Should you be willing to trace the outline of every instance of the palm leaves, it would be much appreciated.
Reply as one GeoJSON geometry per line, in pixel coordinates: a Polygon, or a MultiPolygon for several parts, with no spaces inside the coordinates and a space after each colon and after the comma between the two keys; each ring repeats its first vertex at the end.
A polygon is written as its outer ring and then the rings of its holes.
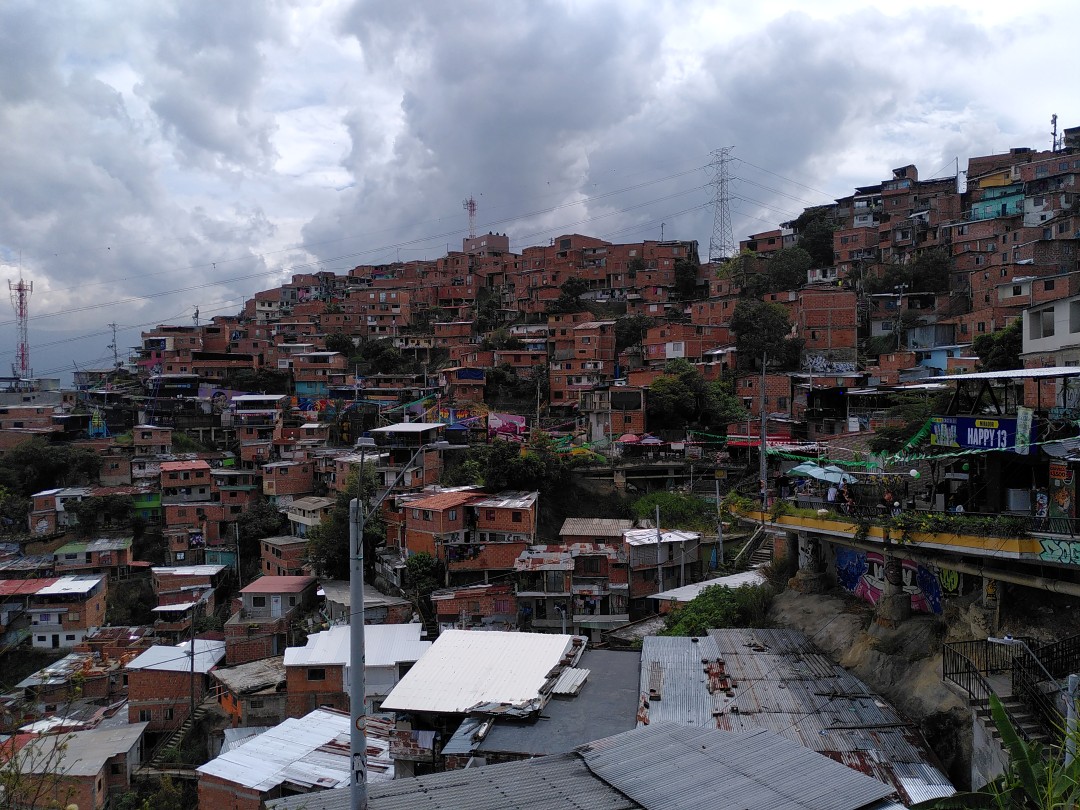
{"type": "Polygon", "coordinates": [[[1009,756],[1009,763],[1005,773],[978,791],[959,793],[952,796],[923,802],[913,806],[913,810],[1077,810],[1080,806],[1080,758],[1075,759],[1067,766],[1047,752],[1041,744],[1027,742],[1018,733],[1009,718],[1000,700],[995,696],[990,696],[990,706],[993,720],[1009,756]]]}

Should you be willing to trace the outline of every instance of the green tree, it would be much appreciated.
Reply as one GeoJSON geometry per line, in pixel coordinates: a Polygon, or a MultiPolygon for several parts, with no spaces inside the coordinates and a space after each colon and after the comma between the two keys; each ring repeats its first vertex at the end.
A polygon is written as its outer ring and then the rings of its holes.
{"type": "Polygon", "coordinates": [[[128,527],[135,515],[131,497],[127,495],[107,495],[85,498],[74,508],[78,524],[76,533],[83,538],[95,535],[101,527],[109,528],[128,527]]]}
{"type": "Polygon", "coordinates": [[[349,357],[354,353],[356,347],[351,336],[347,335],[342,332],[335,332],[327,335],[325,339],[326,351],[337,352],[349,357]]]}
{"type": "Polygon", "coordinates": [[[97,480],[102,461],[94,450],[63,444],[51,444],[41,437],[35,437],[18,445],[6,452],[0,460],[0,486],[11,492],[27,497],[42,490],[62,486],[68,486],[97,480]]]}
{"type": "MultiPolygon", "coordinates": [[[[317,574],[334,579],[348,579],[350,574],[349,554],[350,546],[350,501],[356,497],[359,485],[362,497],[362,505],[367,505],[377,489],[373,461],[365,464],[361,475],[354,471],[348,475],[344,492],[339,492],[329,515],[309,531],[305,554],[307,562],[313,566],[317,574]]],[[[385,540],[385,528],[377,509],[366,521],[363,540],[366,566],[371,570],[374,565],[374,552],[385,540]]]]}
{"type": "Polygon", "coordinates": [[[756,300],[740,300],[736,306],[732,316],[731,328],[736,334],[737,361],[740,368],[749,369],[759,366],[762,356],[767,355],[769,366],[777,365],[786,369],[798,368],[802,340],[790,337],[791,325],[787,312],[781,305],[756,300]]]}
{"type": "Polygon", "coordinates": [[[978,335],[973,342],[973,349],[980,359],[980,368],[984,371],[999,371],[1023,368],[1023,364],[1020,356],[1023,349],[1022,330],[1022,318],[1017,318],[1005,328],[994,333],[978,335]]]}
{"type": "Polygon", "coordinates": [[[631,507],[633,515],[639,519],[654,520],[656,507],[660,508],[660,519],[663,526],[680,529],[715,529],[715,506],[697,496],[663,490],[657,490],[635,500],[631,507]]]}
{"type": "Polygon", "coordinates": [[[735,397],[727,384],[720,382],[706,382],[697,368],[684,359],[677,359],[669,362],[665,367],[664,375],[656,379],[650,384],[646,401],[646,407],[649,423],[659,429],[681,429],[690,424],[702,427],[717,428],[745,417],[745,412],[739,399],[735,397]]]}
{"type": "Polygon", "coordinates": [[[942,393],[932,397],[916,394],[901,395],[896,402],[887,412],[886,424],[878,427],[868,443],[868,449],[874,454],[893,454],[903,449],[934,414],[945,412],[950,394],[942,393]]]}
{"type": "Polygon", "coordinates": [[[431,593],[442,586],[444,574],[443,567],[437,558],[427,552],[421,552],[410,556],[406,559],[406,590],[415,603],[421,607],[423,615],[429,617],[434,615],[431,602],[431,593]]]}
{"type": "Polygon", "coordinates": [[[700,265],[692,260],[684,258],[676,261],[674,268],[674,282],[672,293],[675,299],[681,301],[689,301],[698,297],[698,279],[700,272],[700,265]]]}
{"type": "Polygon", "coordinates": [[[833,235],[839,224],[833,219],[830,207],[818,206],[806,209],[793,223],[798,235],[798,245],[809,254],[815,267],[830,267],[834,265],[833,235]]]}
{"type": "Polygon", "coordinates": [[[808,283],[808,272],[813,265],[813,259],[810,253],[801,247],[797,246],[776,251],[767,261],[766,269],[769,283],[769,292],[775,292],[800,289],[808,283]]]}
{"type": "Polygon", "coordinates": [[[26,531],[27,519],[31,505],[31,500],[5,487],[0,485],[0,533],[14,533],[19,534],[26,531]]]}
{"type": "Polygon", "coordinates": [[[704,588],[694,599],[670,613],[665,620],[666,628],[659,634],[665,636],[703,636],[711,629],[735,627],[746,627],[759,628],[768,626],[767,612],[773,596],[770,586],[743,586],[736,589],[715,585],[704,588]]]}
{"type": "Polygon", "coordinates": [[[615,336],[615,351],[618,353],[631,346],[642,343],[647,332],[658,322],[654,318],[641,314],[625,316],[617,319],[614,326],[615,336]]]}
{"type": "Polygon", "coordinates": [[[585,302],[579,297],[588,291],[588,283],[578,277],[572,276],[565,281],[560,287],[560,296],[548,307],[548,311],[554,313],[572,313],[585,311],[587,308],[585,302]]]}
{"type": "Polygon", "coordinates": [[[259,541],[264,538],[278,536],[287,532],[288,520],[271,501],[261,498],[251,502],[237,517],[241,564],[243,569],[241,573],[244,581],[257,574],[260,555],[259,541]]]}
{"type": "Polygon", "coordinates": [[[912,810],[1073,810],[1080,805],[1080,757],[1068,764],[1047,752],[1041,744],[1028,742],[1021,738],[998,697],[991,694],[990,701],[991,714],[1009,758],[1008,766],[1003,774],[978,790],[926,801],[912,806],[912,810]]]}
{"type": "Polygon", "coordinates": [[[527,446],[501,439],[490,443],[486,461],[487,465],[484,480],[485,489],[494,492],[506,490],[538,491],[549,494],[565,486],[572,467],[569,458],[557,452],[554,443],[547,434],[536,431],[527,446]]]}

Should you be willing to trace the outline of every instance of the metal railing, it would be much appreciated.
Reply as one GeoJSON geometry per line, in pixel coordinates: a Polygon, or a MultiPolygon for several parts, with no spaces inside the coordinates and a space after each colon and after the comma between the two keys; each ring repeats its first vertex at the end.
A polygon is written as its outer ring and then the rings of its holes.
{"type": "Polygon", "coordinates": [[[1032,647],[1030,651],[1018,645],[1016,654],[1011,663],[1011,684],[1013,695],[1032,710],[1046,729],[1059,741],[1064,737],[1065,719],[1060,698],[1062,692],[1061,681],[1073,673],[1080,671],[1080,634],[1059,641],[1032,647]],[[1047,680],[1047,672],[1057,680],[1047,680]]]}
{"type": "MultiPolygon", "coordinates": [[[[997,694],[990,681],[989,676],[1011,672],[1015,673],[1015,662],[1019,660],[1024,649],[1018,645],[1014,647],[991,643],[984,639],[944,643],[942,649],[942,662],[943,680],[954,683],[967,693],[971,702],[980,706],[986,706],[991,696],[997,694]]],[[[1032,739],[1029,727],[1019,721],[1006,704],[1005,710],[1018,733],[1028,740],[1032,739]]],[[[1021,638],[1026,642],[1031,639],[1021,638]]]]}

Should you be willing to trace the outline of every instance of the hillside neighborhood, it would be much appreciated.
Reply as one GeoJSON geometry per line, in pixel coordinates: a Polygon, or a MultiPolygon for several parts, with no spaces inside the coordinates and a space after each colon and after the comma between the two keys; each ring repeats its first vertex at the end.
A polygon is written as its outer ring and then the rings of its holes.
{"type": "Polygon", "coordinates": [[[513,252],[508,233],[470,234],[440,258],[296,274],[279,286],[255,292],[237,314],[152,327],[108,368],[77,368],[72,382],[15,374],[0,381],[0,807],[138,808],[330,810],[351,805],[350,690],[361,678],[366,730],[364,772],[371,808],[817,808],[895,810],[979,787],[1008,771],[1011,735],[998,727],[1002,712],[1021,743],[1061,753],[1075,730],[1080,582],[1080,126],[1047,152],[1025,147],[967,158],[965,171],[923,179],[912,164],[739,242],[733,255],[709,255],[692,239],[617,243],[575,232],[513,252]],[[860,616],[876,678],[826,649],[830,632],[860,616]],[[820,605],[823,598],[843,600],[814,628],[779,621],[774,605],[820,605]],[[946,699],[918,707],[902,693],[931,688],[910,674],[924,663],[946,699]],[[350,587],[353,530],[364,568],[363,605],[350,587]],[[363,651],[353,649],[352,623],[364,624],[363,651]]]}

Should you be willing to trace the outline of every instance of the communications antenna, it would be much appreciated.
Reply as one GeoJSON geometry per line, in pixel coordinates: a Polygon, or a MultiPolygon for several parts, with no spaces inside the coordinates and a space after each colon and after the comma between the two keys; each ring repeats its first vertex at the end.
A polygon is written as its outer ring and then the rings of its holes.
{"type": "Polygon", "coordinates": [[[731,184],[730,167],[732,146],[714,150],[711,154],[712,160],[709,167],[715,192],[714,197],[714,220],[709,245],[709,261],[720,261],[736,255],[730,215],[730,188],[731,184]]]}
{"type": "Polygon", "coordinates": [[[17,344],[15,361],[12,365],[13,375],[25,380],[34,377],[30,364],[28,333],[29,302],[33,289],[33,282],[23,281],[21,270],[18,282],[8,281],[9,290],[11,301],[16,317],[17,344]]]}
{"type": "Polygon", "coordinates": [[[194,326],[197,327],[199,326],[200,311],[198,305],[194,309],[193,318],[194,326]]]}
{"type": "Polygon", "coordinates": [[[473,196],[471,195],[462,202],[463,208],[468,214],[468,236],[470,239],[475,237],[476,223],[477,204],[473,196]]]}
{"type": "Polygon", "coordinates": [[[1059,141],[1057,123],[1058,117],[1056,113],[1051,115],[1052,137],[1052,151],[1056,152],[1059,151],[1060,145],[1059,141]]]}
{"type": "Polygon", "coordinates": [[[106,347],[111,350],[113,355],[113,367],[114,371],[119,368],[120,364],[118,358],[117,330],[118,326],[115,322],[108,324],[112,333],[112,342],[106,347]]]}

